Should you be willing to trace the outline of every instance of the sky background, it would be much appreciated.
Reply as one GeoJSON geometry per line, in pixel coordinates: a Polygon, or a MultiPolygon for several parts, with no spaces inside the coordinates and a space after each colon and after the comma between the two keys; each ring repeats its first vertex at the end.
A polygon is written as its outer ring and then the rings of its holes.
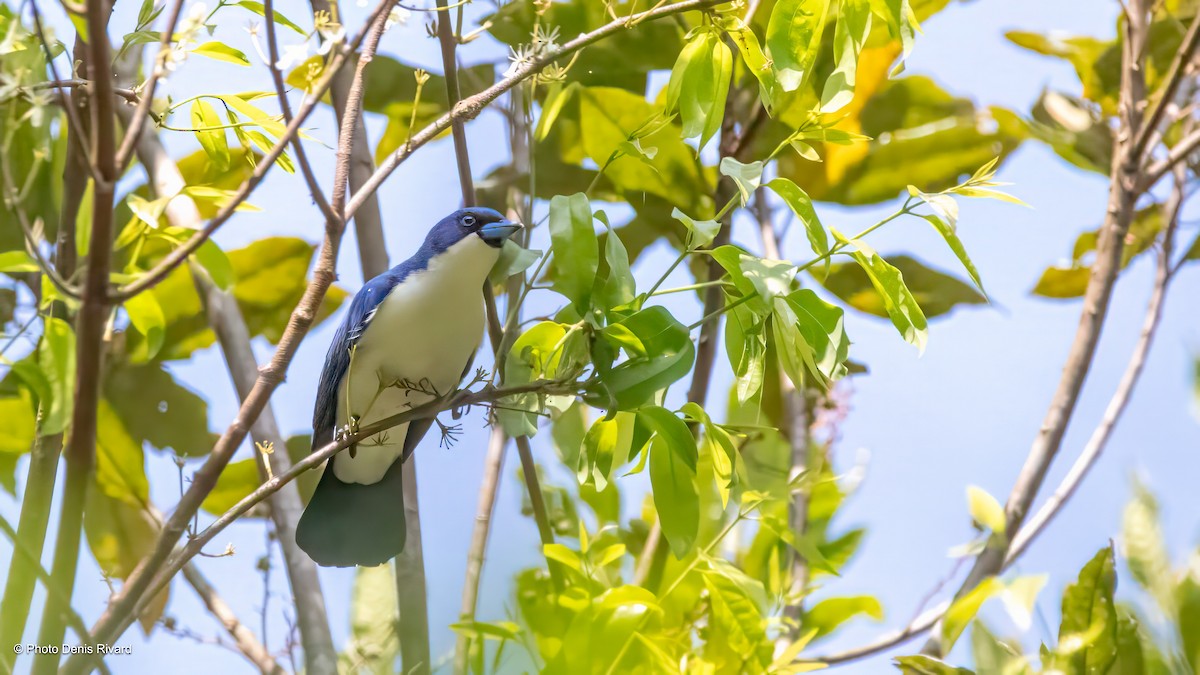
{"type": "MultiPolygon", "coordinates": [[[[933,322],[924,356],[901,340],[889,323],[847,310],[853,358],[870,366],[871,374],[852,380],[852,410],[835,453],[842,472],[867,455],[866,479],[839,515],[838,526],[868,525],[868,536],[854,562],[815,596],[873,594],[888,608],[884,622],[855,621],[818,651],[852,647],[911,620],[925,595],[954,567],[947,550],[972,538],[964,487],[978,484],[1003,501],[1024,459],[1054,389],[1078,318],[1080,303],[1042,300],[1029,294],[1042,269],[1068,257],[1077,233],[1097,226],[1103,216],[1107,180],[1075,170],[1038,143],[1026,143],[1003,166],[998,177],[1033,209],[963,199],[959,231],[993,299],[993,306],[963,308],[933,322]]],[[[1200,427],[1191,413],[1191,358],[1200,351],[1200,326],[1194,306],[1200,275],[1193,264],[1178,277],[1141,384],[1106,453],[1072,501],[1015,568],[1019,572],[1052,574],[1037,606],[1056,627],[1058,598],[1079,567],[1117,534],[1132,475],[1139,475],[1160,499],[1167,538],[1177,564],[1200,540],[1200,427]]],[[[1070,67],[1016,48],[1002,37],[1010,29],[1110,36],[1117,3],[1022,0],[954,3],[926,23],[907,72],[933,76],[949,93],[1026,112],[1045,87],[1078,92],[1070,67]]],[[[478,411],[464,422],[465,436],[449,451],[427,441],[417,455],[434,655],[448,656],[455,640],[446,625],[456,620],[487,435],[478,411]]],[[[428,227],[460,204],[451,143],[442,139],[399,168],[379,193],[393,264],[412,254],[428,227]]],[[[1092,374],[1047,487],[1056,485],[1098,421],[1138,335],[1152,278],[1154,257],[1147,255],[1122,275],[1092,374]]],[[[535,525],[520,515],[521,491],[515,455],[506,460],[478,612],[480,620],[507,619],[513,573],[541,562],[535,525]]],[[[216,237],[227,251],[268,235],[292,235],[319,242],[323,225],[299,178],[275,170],[250,199],[263,213],[240,213],[216,237]]],[[[209,547],[216,552],[233,542],[237,556],[197,561],[238,615],[258,633],[263,580],[254,567],[264,548],[261,520],[226,529],[209,547]]],[[[119,640],[135,653],[109,659],[116,673],[181,672],[251,672],[241,654],[159,633],[148,643],[135,627],[119,640]]],[[[308,336],[272,404],[285,435],[307,433],[316,382],[336,321],[329,321],[308,336]]],[[[264,65],[250,70],[193,57],[166,85],[174,99],[202,91],[232,92],[268,88],[264,65]]],[[[210,402],[210,424],[219,432],[238,405],[218,350],[211,347],[189,362],[170,364],[173,373],[210,402]]],[[[917,220],[897,222],[870,236],[881,253],[913,252],[936,267],[956,271],[957,263],[930,227],[917,220]]],[[[440,72],[436,42],[425,37],[420,16],[385,35],[380,51],[440,72]]],[[[476,177],[508,158],[504,130],[498,114],[487,113],[468,127],[476,177]]],[[[348,634],[351,570],[321,570],[321,577],[336,642],[342,647],[348,634]]],[[[197,633],[214,637],[222,632],[182,581],[177,582],[167,611],[197,633]]],[[[108,592],[92,559],[83,556],[75,606],[90,622],[101,613],[108,592]]],[[[273,651],[285,644],[287,627],[280,613],[291,597],[276,553],[266,640],[273,651]]],[[[164,510],[177,501],[176,472],[169,456],[147,452],[153,499],[164,510]]],[[[822,219],[842,231],[858,231],[897,204],[852,210],[818,204],[822,219]]],[[[244,27],[253,16],[236,8],[221,11],[217,37],[252,53],[244,27]]],[[[353,292],[362,284],[352,232],[342,247],[339,284],[353,292]]],[[[664,245],[645,252],[636,270],[643,288],[675,257],[664,245]]],[[[461,50],[466,64],[503,58],[502,50],[486,37],[461,50]]],[[[335,125],[327,107],[313,116],[311,135],[333,146],[335,125]]],[[[317,173],[327,184],[332,174],[333,150],[309,144],[317,173]]],[[[720,412],[730,378],[727,367],[718,370],[710,408],[720,412]]],[[[177,157],[197,148],[190,133],[164,137],[177,157]]],[[[881,658],[840,668],[847,673],[885,672],[887,662],[881,658]]],[[[113,26],[130,26],[138,3],[118,3],[113,26]]],[[[811,255],[795,229],[785,251],[797,261],[811,255]]],[[[535,452],[549,465],[557,464],[545,433],[534,440],[535,452]]],[[[287,0],[278,9],[301,23],[308,3],[287,0]]],[[[747,222],[736,224],[734,238],[757,246],[758,238],[747,222]]],[[[636,501],[640,477],[625,479],[626,513],[636,501]]],[[[700,312],[684,299],[670,306],[686,321],[700,312]]],[[[0,495],[0,513],[14,521],[19,504],[0,495]]],[[[1054,637],[1037,622],[1027,644],[1054,637]]],[[[346,24],[360,26],[363,9],[351,7],[346,24]]],[[[380,137],[381,119],[367,119],[372,139],[380,137]]],[[[1009,626],[998,611],[987,612],[1002,632],[1009,626]]],[[[0,565],[6,567],[12,548],[0,543],[0,565]]],[[[266,342],[255,345],[261,362],[272,353],[266,342]]],[[[666,286],[689,283],[686,273],[676,273],[666,286]]],[[[1197,228],[1192,220],[1180,238],[1188,242],[1197,228]]],[[[969,655],[960,647],[954,659],[965,664],[969,655]]]]}

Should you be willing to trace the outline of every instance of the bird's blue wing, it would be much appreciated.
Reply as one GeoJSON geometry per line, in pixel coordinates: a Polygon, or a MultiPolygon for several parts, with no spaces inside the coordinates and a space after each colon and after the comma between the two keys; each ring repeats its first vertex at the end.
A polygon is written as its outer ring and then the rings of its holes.
{"type": "Polygon", "coordinates": [[[312,449],[317,449],[333,441],[336,423],[337,397],[340,384],[350,365],[350,351],[362,336],[380,304],[400,279],[395,274],[384,274],[370,281],[356,294],[342,323],[335,334],[326,357],[325,364],[319,381],[313,417],[312,449]]]}

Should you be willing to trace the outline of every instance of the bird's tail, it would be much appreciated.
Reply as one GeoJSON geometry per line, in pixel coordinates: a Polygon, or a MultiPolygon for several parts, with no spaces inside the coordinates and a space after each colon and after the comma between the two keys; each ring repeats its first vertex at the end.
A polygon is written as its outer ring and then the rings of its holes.
{"type": "Polygon", "coordinates": [[[373,484],[344,483],[336,477],[331,464],[327,462],[319,483],[296,528],[296,542],[318,565],[331,567],[376,566],[385,563],[403,550],[406,534],[402,481],[402,459],[397,459],[381,480],[373,484]]]}

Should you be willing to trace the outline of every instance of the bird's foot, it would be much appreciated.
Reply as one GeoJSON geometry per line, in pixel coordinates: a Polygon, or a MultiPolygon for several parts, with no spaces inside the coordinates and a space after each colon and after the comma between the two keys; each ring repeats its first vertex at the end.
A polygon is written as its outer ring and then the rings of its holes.
{"type": "Polygon", "coordinates": [[[451,447],[458,441],[458,437],[462,434],[462,425],[446,425],[435,417],[434,420],[440,428],[441,435],[441,439],[438,446],[447,448],[451,447]]]}

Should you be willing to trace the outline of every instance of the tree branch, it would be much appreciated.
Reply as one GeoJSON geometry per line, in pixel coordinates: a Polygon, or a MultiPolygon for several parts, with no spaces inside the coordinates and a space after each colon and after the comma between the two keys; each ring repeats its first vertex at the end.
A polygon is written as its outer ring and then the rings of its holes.
{"type": "MultiPolygon", "coordinates": [[[[86,494],[91,485],[94,464],[97,422],[96,416],[104,351],[104,331],[109,312],[107,292],[114,224],[113,213],[115,183],[118,176],[115,160],[115,125],[112,72],[106,35],[111,6],[103,0],[88,0],[86,18],[89,35],[98,36],[88,43],[87,62],[89,77],[95,81],[95,96],[91,103],[91,155],[94,180],[92,230],[81,305],[76,320],[76,363],[75,390],[70,432],[64,453],[67,463],[62,505],[52,567],[52,578],[69,603],[75,584],[86,494]]],[[[65,630],[64,616],[70,607],[59,602],[48,602],[44,612],[38,638],[40,645],[61,645],[65,630]]],[[[58,668],[59,654],[39,654],[34,661],[35,673],[51,673],[58,668]]]]}
{"type": "MultiPolygon", "coordinates": [[[[1145,116],[1145,122],[1138,130],[1130,152],[1138,162],[1148,151],[1151,140],[1157,132],[1164,113],[1173,100],[1178,89],[1191,65],[1192,56],[1200,45],[1200,12],[1193,19],[1183,40],[1170,66],[1158,100],[1145,116]]],[[[1130,10],[1135,11],[1136,4],[1131,3],[1130,10]]],[[[1143,41],[1148,36],[1143,36],[1143,41]]]]}
{"type": "Polygon", "coordinates": [[[233,639],[239,651],[265,675],[283,675],[284,671],[276,662],[264,646],[238,618],[194,564],[187,564],[183,569],[184,577],[203,602],[205,606],[233,639]]]}
{"type": "MultiPolygon", "coordinates": [[[[1139,105],[1145,98],[1143,58],[1146,35],[1144,0],[1133,0],[1126,13],[1123,64],[1119,106],[1121,127],[1115,135],[1108,207],[1097,245],[1096,256],[1085,293],[1083,311],[1058,386],[1041,427],[1006,504],[1007,532],[1018,532],[1060,447],[1094,357],[1121,262],[1124,240],[1132,219],[1137,198],[1138,172],[1141,162],[1133,139],[1139,136],[1142,125],[1139,105]]],[[[999,573],[1007,556],[1008,542],[998,541],[989,545],[979,556],[955,597],[960,599],[985,579],[999,573]]],[[[922,652],[936,657],[943,652],[935,631],[922,652]]]]}
{"type": "MultiPolygon", "coordinates": [[[[149,77],[140,88],[141,92],[136,112],[132,117],[114,161],[119,170],[123,171],[132,157],[149,113],[158,81],[165,69],[165,63],[172,49],[171,44],[182,10],[183,0],[174,0],[169,13],[165,29],[161,33],[159,48],[154,60],[154,64],[149,77]]],[[[111,72],[107,79],[109,86],[107,94],[111,98],[111,72]]],[[[96,80],[97,76],[93,74],[90,79],[96,80]]],[[[98,95],[104,95],[97,89],[98,95]]],[[[91,5],[89,1],[89,14],[91,5]]]]}

